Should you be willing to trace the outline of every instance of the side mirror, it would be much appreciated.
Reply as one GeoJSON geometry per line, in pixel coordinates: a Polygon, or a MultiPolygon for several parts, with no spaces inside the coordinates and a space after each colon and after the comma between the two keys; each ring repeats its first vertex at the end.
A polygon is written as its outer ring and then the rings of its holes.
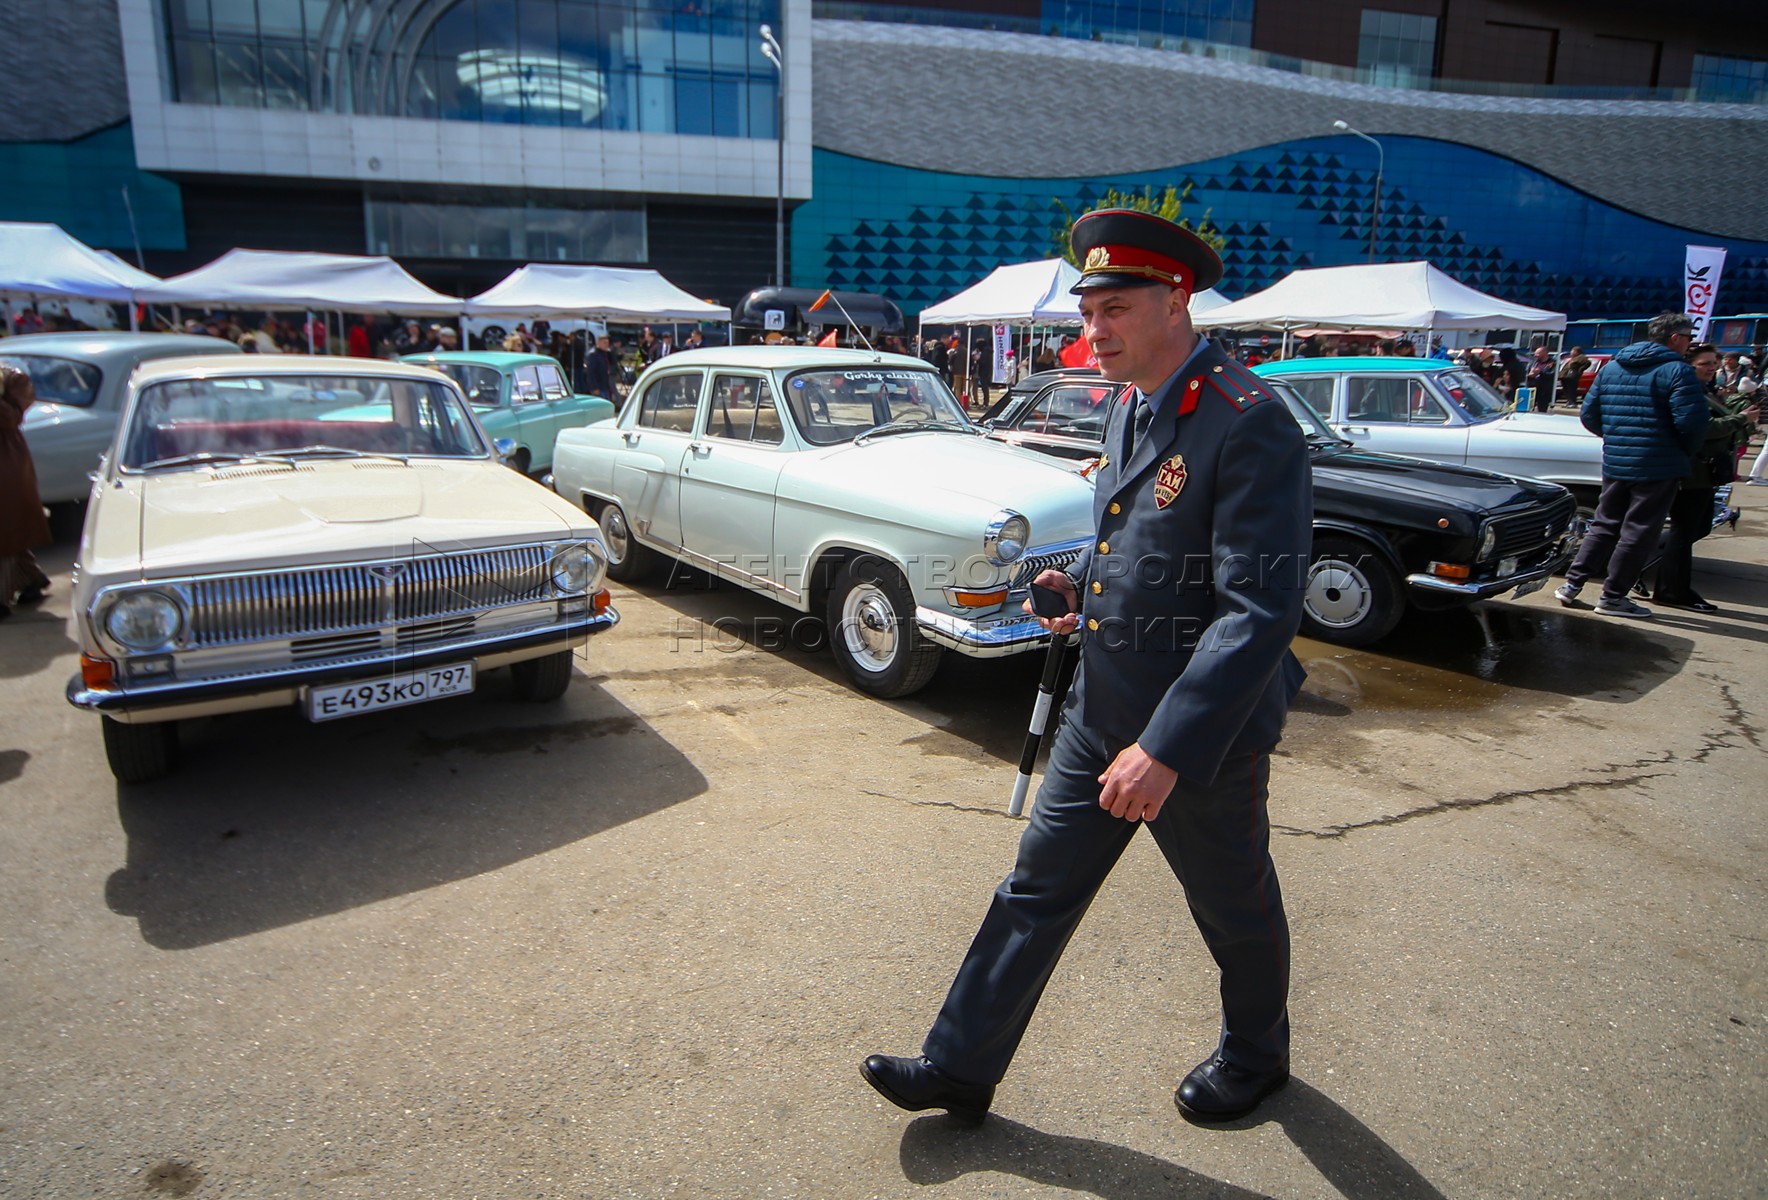
{"type": "Polygon", "coordinates": [[[518,447],[515,440],[507,437],[501,437],[493,440],[493,449],[500,463],[506,466],[510,465],[516,455],[518,447]]]}

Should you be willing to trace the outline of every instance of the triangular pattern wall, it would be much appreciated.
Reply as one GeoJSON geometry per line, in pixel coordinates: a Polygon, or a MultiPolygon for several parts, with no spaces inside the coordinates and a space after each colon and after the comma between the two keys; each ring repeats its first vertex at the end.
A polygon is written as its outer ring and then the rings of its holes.
{"type": "MultiPolygon", "coordinates": [[[[815,198],[793,214],[793,282],[882,292],[913,313],[971,285],[1001,264],[1049,257],[1057,252],[1056,233],[1113,186],[1123,189],[1190,187],[1185,215],[1207,218],[1225,238],[1223,292],[1233,298],[1264,288],[1297,268],[1368,262],[1375,162],[1346,139],[1326,138],[1276,145],[1186,167],[1115,178],[1034,180],[968,177],[895,166],[819,150],[815,157],[815,198]]],[[[1584,317],[1641,317],[1678,305],[1682,249],[1688,241],[1730,249],[1718,311],[1768,311],[1768,244],[1710,237],[1642,218],[1565,186],[1513,161],[1448,141],[1383,138],[1387,158],[1374,254],[1377,261],[1428,260],[1465,283],[1508,299],[1584,317]]]]}

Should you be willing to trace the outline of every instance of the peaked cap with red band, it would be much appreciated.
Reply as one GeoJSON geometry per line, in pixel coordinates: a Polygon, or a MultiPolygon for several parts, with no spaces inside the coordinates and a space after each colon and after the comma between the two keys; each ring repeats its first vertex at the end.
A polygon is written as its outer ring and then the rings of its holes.
{"type": "Polygon", "coordinates": [[[1182,288],[1192,295],[1221,281],[1224,266],[1215,251],[1198,236],[1161,217],[1131,209],[1105,209],[1087,213],[1075,221],[1069,237],[1075,257],[1082,263],[1082,279],[1069,290],[1076,295],[1090,289],[1161,285],[1182,288]]]}

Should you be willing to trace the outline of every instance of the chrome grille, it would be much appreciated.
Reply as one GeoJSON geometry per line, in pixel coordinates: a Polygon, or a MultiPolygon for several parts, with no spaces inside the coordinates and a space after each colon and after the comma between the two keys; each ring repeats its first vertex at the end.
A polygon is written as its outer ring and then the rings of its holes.
{"type": "Polygon", "coordinates": [[[1026,587],[1037,575],[1046,570],[1063,570],[1079,558],[1081,546],[1070,549],[1045,552],[1033,552],[1020,561],[1011,584],[1013,588],[1026,587]]]}
{"type": "Polygon", "coordinates": [[[1567,495],[1547,506],[1528,512],[1496,518],[1494,522],[1497,535],[1493,558],[1522,557],[1555,543],[1569,526],[1576,507],[1574,499],[1567,495]]]}
{"type": "MultiPolygon", "coordinates": [[[[261,640],[307,639],[387,626],[414,626],[497,607],[546,599],[551,595],[547,551],[541,545],[259,575],[195,580],[184,586],[190,603],[188,648],[197,649],[261,640]]],[[[433,640],[428,634],[400,629],[401,640],[433,640]]]]}

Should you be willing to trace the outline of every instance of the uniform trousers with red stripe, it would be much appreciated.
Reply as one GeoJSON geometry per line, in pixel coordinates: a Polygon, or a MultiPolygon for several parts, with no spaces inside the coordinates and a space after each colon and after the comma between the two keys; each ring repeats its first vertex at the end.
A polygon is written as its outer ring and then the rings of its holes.
{"type": "MultiPolygon", "coordinates": [[[[925,1056],[950,1076],[968,1083],[994,1084],[1003,1077],[1064,948],[1141,822],[1125,821],[1101,808],[1099,776],[1126,745],[1064,722],[1060,728],[1010,876],[1000,885],[922,1049],[925,1056]]],[[[1289,933],[1275,867],[1270,856],[1267,806],[1269,753],[1229,756],[1212,785],[1200,785],[1182,777],[1148,829],[1180,882],[1193,917],[1219,969],[1222,1019],[1218,1053],[1232,1064],[1253,1071],[1268,1071],[1288,1061],[1289,933]]]]}

